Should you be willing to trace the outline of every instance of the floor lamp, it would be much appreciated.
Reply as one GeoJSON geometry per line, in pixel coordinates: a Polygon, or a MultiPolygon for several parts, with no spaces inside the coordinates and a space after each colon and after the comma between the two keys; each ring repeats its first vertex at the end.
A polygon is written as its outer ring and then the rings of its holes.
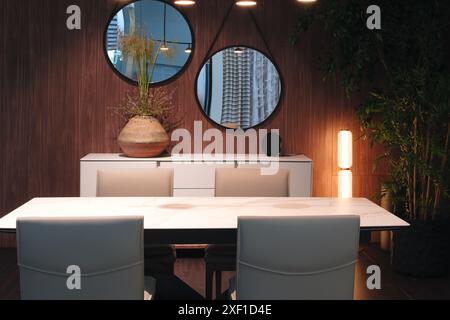
{"type": "Polygon", "coordinates": [[[351,169],[352,165],[352,132],[348,130],[340,130],[338,136],[338,165],[339,169],[338,176],[338,198],[352,198],[352,173],[351,169]]]}

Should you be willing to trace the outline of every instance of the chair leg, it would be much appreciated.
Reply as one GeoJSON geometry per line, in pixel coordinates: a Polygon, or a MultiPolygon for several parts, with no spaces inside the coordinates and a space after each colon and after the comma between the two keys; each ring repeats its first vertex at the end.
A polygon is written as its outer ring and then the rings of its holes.
{"type": "Polygon", "coordinates": [[[206,274],[205,283],[206,292],[205,296],[206,300],[212,300],[212,293],[213,277],[214,271],[207,267],[206,268],[206,269],[205,276],[206,274]]]}
{"type": "Polygon", "coordinates": [[[222,280],[222,275],[221,271],[217,271],[215,272],[216,288],[216,294],[215,298],[216,300],[221,296],[222,292],[221,288],[222,280]]]}

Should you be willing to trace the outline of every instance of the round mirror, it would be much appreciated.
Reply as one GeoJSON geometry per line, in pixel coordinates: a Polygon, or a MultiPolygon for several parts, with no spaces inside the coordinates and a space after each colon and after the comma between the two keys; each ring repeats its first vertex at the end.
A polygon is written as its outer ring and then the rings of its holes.
{"type": "Polygon", "coordinates": [[[105,51],[109,62],[119,75],[128,80],[135,82],[144,76],[147,82],[151,84],[161,84],[172,79],[181,73],[190,61],[193,49],[193,38],[190,26],[185,18],[176,8],[169,4],[158,0],[140,0],[127,5],[119,9],[110,19],[105,34],[105,51]]]}
{"type": "Polygon", "coordinates": [[[252,48],[240,46],[227,48],[213,54],[202,67],[197,77],[196,90],[198,101],[204,114],[215,123],[226,128],[238,128],[247,129],[259,125],[272,115],[280,101],[282,86],[279,72],[273,62],[264,54],[252,48]]]}

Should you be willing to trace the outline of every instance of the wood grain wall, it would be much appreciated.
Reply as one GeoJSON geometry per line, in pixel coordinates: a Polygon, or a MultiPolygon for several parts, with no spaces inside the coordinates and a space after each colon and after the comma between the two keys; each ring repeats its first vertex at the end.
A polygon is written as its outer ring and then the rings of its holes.
{"type": "MultiPolygon", "coordinates": [[[[0,217],[34,197],[59,196],[79,196],[79,158],[90,152],[119,152],[116,139],[121,123],[120,118],[111,110],[131,87],[119,78],[110,68],[103,53],[103,34],[108,18],[116,7],[128,1],[110,0],[1,0],[0,5],[0,121],[1,153],[0,168],[0,217]],[[70,31],[65,27],[67,6],[78,4],[82,10],[82,30],[70,31]]],[[[312,30],[302,36],[299,45],[294,47],[289,44],[289,35],[295,25],[299,4],[294,0],[260,0],[257,8],[253,11],[282,74],[285,89],[280,108],[263,127],[280,129],[285,153],[304,153],[314,161],[313,196],[334,196],[337,192],[336,143],[338,129],[348,128],[354,131],[354,196],[373,197],[379,188],[379,182],[385,172],[372,172],[372,162],[378,152],[358,138],[359,128],[354,111],[357,101],[348,101],[337,81],[323,82],[317,67],[317,58],[321,50],[321,34],[319,30],[312,30]]],[[[175,89],[175,103],[184,120],[184,127],[192,130],[194,120],[201,120],[205,129],[212,125],[203,117],[195,100],[194,81],[206,53],[232,0],[198,0],[195,6],[181,9],[187,16],[195,32],[196,46],[192,61],[185,73],[168,87],[175,89]]],[[[268,53],[246,10],[234,7],[213,50],[233,44],[249,45],[268,53]]],[[[14,245],[14,239],[9,236],[0,236],[0,246],[14,245]]]]}

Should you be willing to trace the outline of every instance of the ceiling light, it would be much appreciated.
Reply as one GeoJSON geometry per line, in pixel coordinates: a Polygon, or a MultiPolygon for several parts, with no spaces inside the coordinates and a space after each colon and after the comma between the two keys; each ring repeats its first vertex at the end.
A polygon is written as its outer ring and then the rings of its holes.
{"type": "Polygon", "coordinates": [[[316,0],[297,0],[297,2],[308,3],[312,3],[318,1],[316,0]]]}
{"type": "Polygon", "coordinates": [[[167,45],[166,44],[166,23],[167,9],[167,5],[168,4],[164,3],[164,13],[163,30],[163,35],[164,39],[162,45],[160,47],[160,51],[168,51],[169,49],[167,45]]]}
{"type": "Polygon", "coordinates": [[[236,3],[236,5],[244,7],[248,7],[255,6],[257,5],[257,1],[247,0],[237,0],[236,3]]]}
{"type": "Polygon", "coordinates": [[[160,50],[163,51],[168,51],[169,49],[169,47],[164,43],[160,46],[160,50]]]}
{"type": "Polygon", "coordinates": [[[194,5],[196,2],[193,0],[177,0],[173,2],[175,3],[173,4],[185,6],[191,5],[194,5]]]}

